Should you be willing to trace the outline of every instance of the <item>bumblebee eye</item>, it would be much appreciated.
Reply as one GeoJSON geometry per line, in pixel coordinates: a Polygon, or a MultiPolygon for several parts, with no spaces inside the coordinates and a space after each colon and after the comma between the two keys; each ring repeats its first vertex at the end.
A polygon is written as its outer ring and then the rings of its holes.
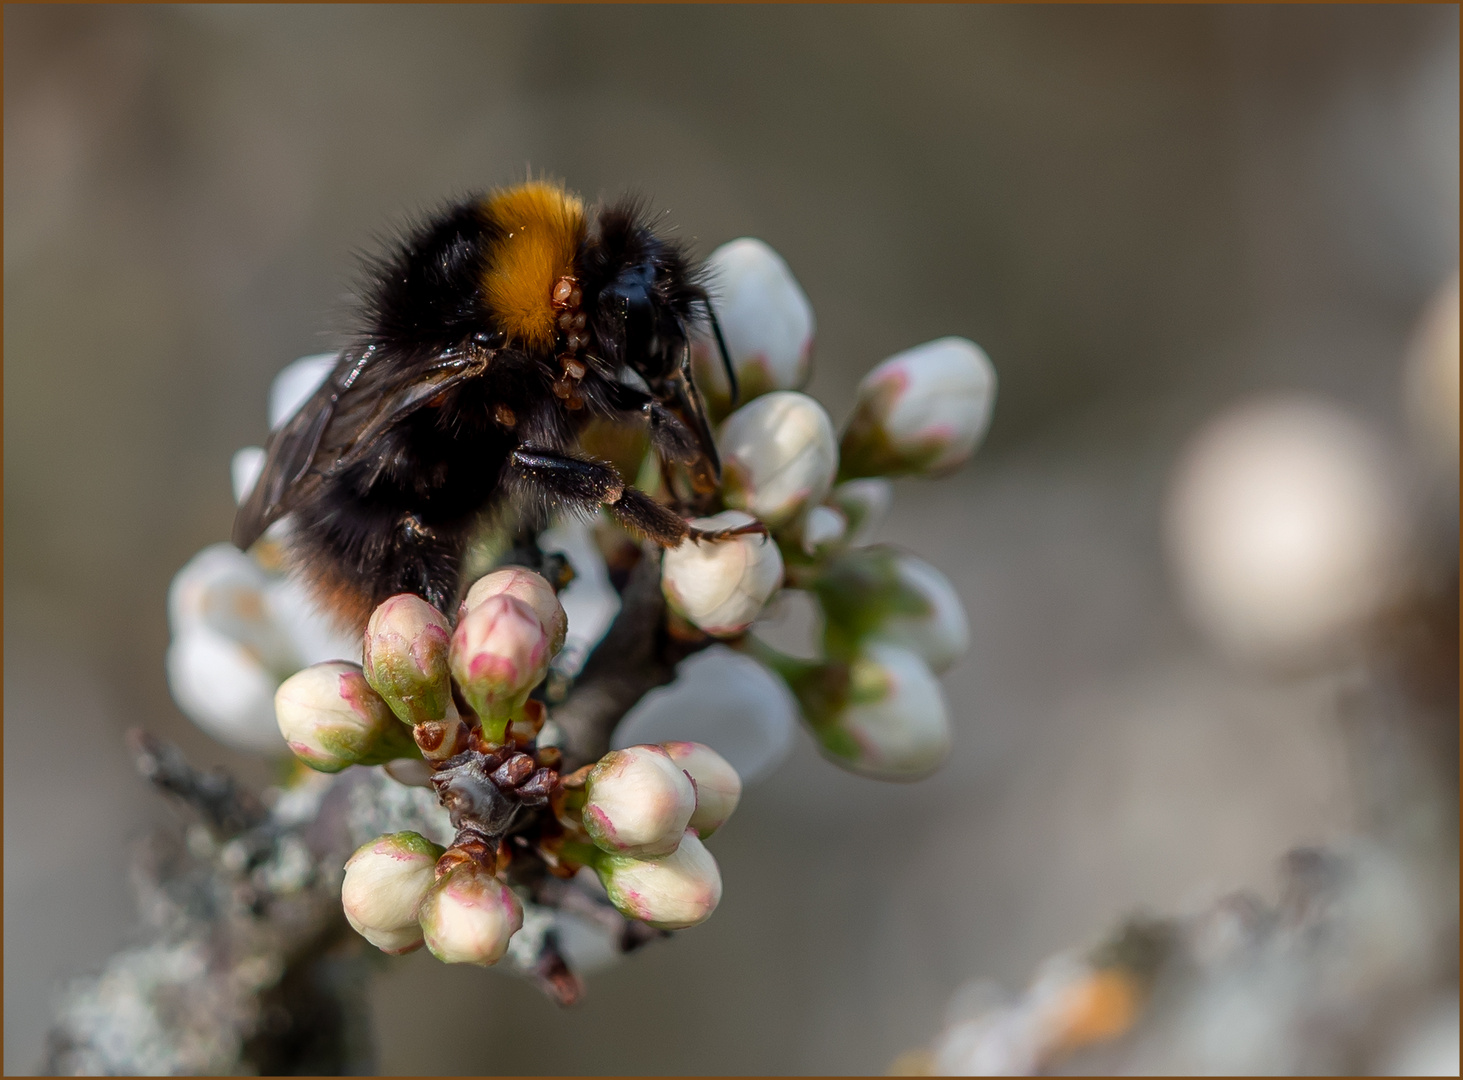
{"type": "Polygon", "coordinates": [[[480,331],[474,334],[473,339],[474,343],[487,348],[494,349],[501,348],[506,342],[506,334],[500,330],[490,332],[486,331],[480,331]]]}

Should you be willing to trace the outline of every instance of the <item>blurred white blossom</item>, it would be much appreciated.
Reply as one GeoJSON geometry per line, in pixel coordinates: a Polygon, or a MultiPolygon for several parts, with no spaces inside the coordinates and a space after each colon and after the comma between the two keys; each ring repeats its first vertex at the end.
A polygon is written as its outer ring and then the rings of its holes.
{"type": "Polygon", "coordinates": [[[1391,598],[1403,572],[1408,530],[1408,507],[1382,440],[1365,424],[1337,406],[1303,396],[1276,396],[1238,405],[1212,420],[1193,438],[1174,470],[1166,513],[1166,540],[1180,595],[1191,618],[1213,641],[1233,655],[1276,665],[1310,663],[1325,655],[1391,598]]]}
{"type": "Polygon", "coordinates": [[[620,721],[611,743],[615,747],[679,739],[700,742],[712,748],[732,765],[746,784],[767,776],[790,752],[797,723],[797,704],[782,681],[759,662],[717,645],[682,661],[673,684],[650,692],[620,721]]]}
{"type": "Polygon", "coordinates": [[[329,659],[350,658],[360,655],[360,641],[342,633],[316,609],[302,586],[281,574],[264,570],[254,558],[223,542],[203,549],[176,574],[169,591],[169,619],[172,636],[166,664],[170,687],[181,710],[209,734],[234,748],[265,753],[286,753],[274,718],[274,693],[284,677],[310,664],[329,659]]]}
{"type": "Polygon", "coordinates": [[[1408,354],[1404,388],[1408,413],[1414,436],[1432,467],[1448,482],[1455,497],[1459,459],[1460,335],[1459,276],[1456,270],[1430,301],[1417,326],[1408,354]]]}
{"type": "MultiPolygon", "coordinates": [[[[815,329],[812,307],[784,260],[763,241],[744,237],[721,245],[707,259],[712,299],[723,332],[731,365],[736,373],[742,404],[771,391],[801,388],[807,381],[815,329]]],[[[713,415],[723,415],[730,409],[730,388],[714,337],[708,332],[697,337],[692,344],[693,376],[713,415]]]]}

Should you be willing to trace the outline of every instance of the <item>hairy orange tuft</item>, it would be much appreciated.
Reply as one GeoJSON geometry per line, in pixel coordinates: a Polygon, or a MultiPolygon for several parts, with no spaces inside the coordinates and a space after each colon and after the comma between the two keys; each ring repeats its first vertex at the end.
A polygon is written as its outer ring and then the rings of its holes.
{"type": "Polygon", "coordinates": [[[554,183],[535,181],[493,193],[483,203],[483,213],[498,235],[488,255],[483,284],[485,300],[502,331],[514,342],[533,350],[549,349],[554,342],[556,314],[551,301],[552,289],[559,278],[572,274],[575,255],[587,229],[582,201],[554,183]]]}

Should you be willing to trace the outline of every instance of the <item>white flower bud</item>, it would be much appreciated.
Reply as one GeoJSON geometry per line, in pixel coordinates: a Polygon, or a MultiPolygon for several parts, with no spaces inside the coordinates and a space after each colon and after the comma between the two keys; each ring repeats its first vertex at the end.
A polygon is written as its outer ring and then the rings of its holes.
{"type": "Polygon", "coordinates": [[[451,631],[445,617],[422,598],[413,594],[400,594],[386,600],[374,610],[366,627],[364,642],[364,670],[367,680],[404,723],[412,724],[444,718],[451,697],[448,658],[451,631]]]}
{"type": "Polygon", "coordinates": [[[675,851],[663,858],[644,860],[627,855],[606,854],[597,861],[596,869],[611,901],[621,913],[663,930],[683,929],[703,922],[712,914],[721,899],[722,885],[717,864],[695,833],[687,830],[675,851]]]}
{"type": "Polygon", "coordinates": [[[848,523],[847,544],[854,545],[867,543],[887,515],[893,501],[893,485],[888,479],[881,477],[866,477],[840,483],[832,490],[829,501],[844,513],[848,523]]]}
{"type": "MultiPolygon", "coordinates": [[[[718,247],[707,260],[714,305],[739,386],[741,404],[771,391],[800,388],[807,381],[814,336],[814,318],[811,305],[782,258],[762,241],[744,237],[718,247]]],[[[716,341],[709,330],[692,342],[693,376],[713,415],[724,415],[730,408],[730,389],[716,341]]]]}
{"type": "Polygon", "coordinates": [[[837,763],[856,773],[885,780],[914,780],[928,775],[941,765],[951,748],[951,733],[945,704],[938,681],[917,654],[897,646],[877,642],[867,645],[862,655],[850,665],[847,699],[835,713],[813,727],[824,750],[837,763]]]}
{"type": "Polygon", "coordinates": [[[429,889],[419,911],[419,919],[428,949],[444,963],[470,963],[488,967],[504,957],[512,936],[522,927],[523,913],[520,901],[506,884],[475,862],[463,862],[450,870],[429,889]]]}
{"type": "Polygon", "coordinates": [[[1273,665],[1306,665],[1324,658],[1392,597],[1404,558],[1406,510],[1382,443],[1368,427],[1334,405],[1299,397],[1275,397],[1239,406],[1209,423],[1185,451],[1177,467],[1166,512],[1166,538],[1182,600],[1190,617],[1217,645],[1236,656],[1273,665]]]}
{"type": "Polygon", "coordinates": [[[943,673],[967,651],[971,634],[963,605],[951,582],[930,563],[900,552],[894,563],[899,583],[912,594],[917,595],[925,607],[923,612],[893,612],[872,632],[875,639],[906,647],[920,656],[935,674],[943,673]]]}
{"type": "Polygon", "coordinates": [[[550,636],[552,653],[557,653],[563,646],[567,630],[567,616],[552,587],[541,575],[522,567],[510,566],[495,571],[476,581],[469,590],[459,610],[459,620],[471,610],[493,596],[507,594],[523,602],[533,609],[550,636]]]}
{"type": "Polygon", "coordinates": [[[665,855],[675,850],[697,807],[697,793],[690,777],[662,746],[642,745],[608,752],[590,772],[585,784],[586,800],[582,813],[584,827],[597,846],[608,852],[624,853],[646,858],[665,855]]]}
{"type": "Polygon", "coordinates": [[[879,640],[911,649],[936,673],[943,672],[964,654],[969,644],[969,627],[960,598],[947,578],[930,564],[888,545],[874,545],[848,550],[829,562],[813,585],[825,617],[824,645],[830,655],[847,657],[856,654],[864,641],[879,640]]]}
{"type": "Polygon", "coordinates": [[[850,478],[911,473],[939,474],[951,471],[969,458],[987,430],[996,394],[996,375],[989,359],[979,347],[965,339],[948,336],[898,354],[877,365],[859,384],[857,405],[841,440],[842,478],[850,478]]]}
{"type": "Polygon", "coordinates": [[[702,743],[682,741],[662,743],[667,754],[695,783],[695,811],[690,817],[689,826],[704,841],[729,818],[739,802],[742,786],[741,778],[733,767],[718,753],[702,743]]]}
{"type": "Polygon", "coordinates": [[[497,594],[474,606],[458,625],[452,637],[449,656],[450,669],[472,708],[483,722],[485,735],[500,741],[507,724],[523,706],[530,692],[543,679],[552,656],[550,636],[531,606],[509,594],[497,594]]]}
{"type": "Polygon", "coordinates": [[[328,662],[303,669],[281,684],[274,698],[278,727],[293,752],[310,767],[323,772],[336,772],[353,764],[379,764],[397,757],[414,756],[417,751],[407,730],[398,722],[388,706],[368,684],[360,667],[346,662],[328,662]]]}
{"type": "MultiPolygon", "coordinates": [[[[723,637],[735,636],[749,627],[782,580],[783,563],[777,545],[763,535],[741,535],[718,541],[684,540],[679,546],[664,553],[662,588],[668,603],[675,611],[709,635],[723,637]]],[[[749,524],[754,518],[738,511],[725,511],[714,516],[692,521],[692,525],[707,532],[749,524]]]]}
{"type": "Polygon", "coordinates": [[[779,391],[762,396],[735,411],[723,424],[718,441],[724,476],[723,495],[728,506],[749,512],[775,529],[789,522],[807,505],[819,503],[829,491],[838,468],[837,440],[831,420],[816,399],[794,391],[779,391]]]}
{"type": "Polygon", "coordinates": [[[422,934],[418,919],[419,908],[434,880],[434,866],[444,850],[417,833],[408,831],[381,836],[358,849],[346,863],[342,889],[342,904],[350,925],[370,942],[387,953],[397,954],[412,951],[422,943],[422,934]]]}
{"type": "Polygon", "coordinates": [[[801,522],[801,547],[806,555],[813,557],[825,554],[842,545],[848,530],[848,522],[842,511],[826,505],[820,505],[811,508],[801,522]]]}

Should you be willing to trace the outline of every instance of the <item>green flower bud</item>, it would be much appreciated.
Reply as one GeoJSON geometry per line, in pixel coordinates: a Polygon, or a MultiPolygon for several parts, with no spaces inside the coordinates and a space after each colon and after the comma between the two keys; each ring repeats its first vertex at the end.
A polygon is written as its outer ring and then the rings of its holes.
{"type": "Polygon", "coordinates": [[[848,550],[829,563],[811,585],[825,616],[824,644],[829,656],[845,659],[853,657],[865,641],[884,641],[914,650],[936,674],[949,668],[969,647],[969,627],[960,598],[948,580],[932,565],[886,544],[848,550]]]}
{"type": "Polygon", "coordinates": [[[544,677],[553,654],[549,634],[531,606],[506,593],[491,596],[467,612],[451,638],[449,665],[466,699],[482,721],[484,734],[492,741],[502,741],[507,725],[521,710],[530,692],[544,677]]]}
{"type": "Polygon", "coordinates": [[[414,594],[401,594],[390,598],[375,609],[367,625],[364,642],[364,673],[369,683],[388,704],[399,719],[408,724],[443,719],[451,698],[448,658],[451,630],[444,616],[424,600],[414,594]]]}

